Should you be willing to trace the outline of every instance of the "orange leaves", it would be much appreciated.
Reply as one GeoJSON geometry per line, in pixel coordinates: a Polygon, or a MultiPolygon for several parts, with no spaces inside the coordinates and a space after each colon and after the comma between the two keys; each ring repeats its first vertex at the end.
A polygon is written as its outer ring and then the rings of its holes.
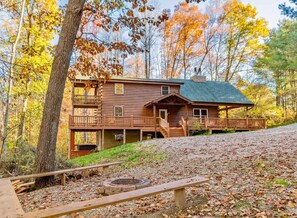
{"type": "Polygon", "coordinates": [[[136,12],[154,11],[154,7],[148,4],[147,0],[115,0],[113,1],[99,1],[89,2],[85,4],[82,20],[78,37],[75,43],[75,48],[79,56],[70,71],[71,77],[77,73],[86,74],[96,74],[95,71],[105,77],[108,73],[113,74],[120,74],[123,70],[119,61],[112,57],[116,57],[123,59],[127,57],[127,54],[133,54],[142,50],[138,46],[138,41],[145,35],[146,25],[157,26],[169,17],[164,13],[157,17],[140,17],[136,12]]]}
{"type": "Polygon", "coordinates": [[[130,17],[134,16],[134,12],[132,10],[128,10],[126,13],[126,15],[130,17]]]}
{"type": "Polygon", "coordinates": [[[75,46],[83,53],[88,53],[92,55],[97,55],[95,54],[101,53],[105,51],[105,47],[101,44],[99,44],[95,42],[90,40],[78,39],[75,42],[75,46]]]}
{"type": "Polygon", "coordinates": [[[167,60],[166,64],[171,75],[166,75],[166,77],[175,77],[179,75],[183,72],[185,74],[190,65],[191,59],[201,53],[201,46],[202,36],[203,32],[202,29],[206,24],[207,16],[203,15],[199,10],[197,6],[192,6],[186,3],[180,3],[176,9],[172,17],[165,23],[164,32],[164,48],[166,52],[167,60]]]}

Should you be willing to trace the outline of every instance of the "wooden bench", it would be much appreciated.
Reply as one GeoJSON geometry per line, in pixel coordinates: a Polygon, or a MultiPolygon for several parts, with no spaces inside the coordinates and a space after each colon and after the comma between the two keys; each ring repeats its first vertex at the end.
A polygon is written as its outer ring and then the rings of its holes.
{"type": "Polygon", "coordinates": [[[49,176],[61,175],[61,184],[64,185],[66,184],[66,173],[68,173],[78,171],[82,171],[84,176],[86,176],[88,171],[88,170],[93,169],[102,168],[104,173],[105,173],[108,167],[121,164],[121,162],[115,162],[111,163],[101,164],[95,165],[82,167],[67,169],[49,172],[33,174],[29,175],[18,176],[6,178],[9,179],[11,180],[9,181],[22,180],[37,178],[49,176]]]}
{"type": "Polygon", "coordinates": [[[79,202],[75,202],[70,204],[52,208],[30,212],[25,214],[25,218],[42,217],[53,217],[60,216],[77,212],[106,206],[116,204],[122,202],[133,200],[165,192],[174,191],[176,205],[179,209],[183,209],[185,207],[186,199],[186,195],[185,188],[191,186],[200,184],[210,181],[207,179],[202,177],[196,176],[196,177],[180,180],[150,187],[122,193],[94,199],[79,202]]]}
{"type": "MultiPolygon", "coordinates": [[[[48,176],[61,175],[61,181],[64,186],[66,182],[66,173],[78,171],[82,171],[84,172],[89,170],[92,169],[102,168],[104,173],[109,166],[118,165],[122,163],[120,162],[112,162],[114,163],[110,163],[94,165],[90,166],[75,168],[68,169],[49,172],[44,173],[40,173],[28,175],[19,176],[0,179],[0,217],[10,218],[23,217],[25,213],[22,208],[14,189],[12,183],[12,181],[23,180],[35,178],[48,176]]],[[[34,182],[33,182],[29,184],[34,184],[34,182]]]]}
{"type": "Polygon", "coordinates": [[[11,181],[8,179],[0,179],[0,216],[6,218],[12,218],[23,217],[24,213],[25,214],[20,203],[16,194],[11,184],[11,181]]]}

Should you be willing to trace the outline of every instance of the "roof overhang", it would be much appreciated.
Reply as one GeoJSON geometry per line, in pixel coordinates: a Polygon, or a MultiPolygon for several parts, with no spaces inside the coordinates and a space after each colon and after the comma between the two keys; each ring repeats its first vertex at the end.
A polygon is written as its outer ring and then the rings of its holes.
{"type": "Polygon", "coordinates": [[[191,104],[195,105],[212,106],[226,106],[226,107],[228,106],[236,108],[241,107],[252,107],[255,105],[252,103],[240,103],[224,102],[196,102],[196,101],[191,104]]]}
{"type": "MultiPolygon", "coordinates": [[[[108,80],[104,80],[104,82],[119,83],[123,83],[144,84],[148,84],[167,85],[177,85],[179,86],[185,83],[183,82],[175,81],[156,79],[152,79],[136,78],[132,78],[116,77],[112,77],[108,80]]],[[[83,76],[79,75],[73,80],[72,81],[76,83],[84,83],[87,81],[91,81],[96,83],[101,81],[93,77],[87,76],[83,76]]]]}
{"type": "Polygon", "coordinates": [[[177,93],[170,93],[170,94],[159,97],[149,102],[144,105],[145,107],[149,107],[155,104],[161,104],[161,103],[169,105],[179,105],[192,104],[192,101],[184,97],[177,93]],[[179,102],[178,103],[172,102],[171,103],[170,99],[175,98],[179,100],[179,102]]]}

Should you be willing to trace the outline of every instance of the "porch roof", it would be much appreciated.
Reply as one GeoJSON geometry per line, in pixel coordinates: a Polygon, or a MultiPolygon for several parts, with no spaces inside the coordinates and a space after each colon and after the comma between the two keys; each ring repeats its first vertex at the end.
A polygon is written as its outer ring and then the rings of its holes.
{"type": "MultiPolygon", "coordinates": [[[[152,104],[157,104],[164,100],[169,99],[173,97],[174,97],[180,100],[186,104],[190,104],[192,103],[191,100],[190,100],[185,97],[180,95],[181,94],[175,93],[169,93],[169,94],[162,96],[159,97],[151,101],[148,102],[143,106],[148,107],[154,105],[152,104]]],[[[167,103],[170,104],[170,102],[167,103]]],[[[171,103],[174,104],[174,102],[171,103]]]]}

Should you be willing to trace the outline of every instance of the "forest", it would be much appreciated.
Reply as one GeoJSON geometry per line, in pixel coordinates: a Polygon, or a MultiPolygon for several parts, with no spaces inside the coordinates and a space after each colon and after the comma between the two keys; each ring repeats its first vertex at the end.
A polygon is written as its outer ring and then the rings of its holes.
{"type": "MultiPolygon", "coordinates": [[[[189,79],[197,70],[209,80],[230,82],[256,104],[248,112],[248,117],[265,118],[269,127],[297,121],[297,30],[296,7],[283,4],[278,7],[288,17],[280,22],[276,28],[269,29],[267,20],[259,17],[256,8],[239,0],[226,0],[186,1],[175,6],[174,10],[159,10],[158,1],[145,1],[118,0],[114,1],[86,1],[78,29],[77,34],[73,36],[74,48],[70,47],[70,68],[66,65],[62,68],[68,71],[68,78],[74,78],[77,74],[89,75],[101,80],[108,80],[112,75],[152,79],[184,78],[189,79]]],[[[12,0],[0,2],[0,9],[0,143],[2,160],[12,160],[11,164],[20,166],[16,170],[23,173],[31,172],[34,164],[37,144],[44,140],[41,125],[45,111],[50,112],[45,101],[52,71],[63,70],[53,64],[65,14],[67,14],[67,6],[55,0],[12,0]]],[[[71,82],[61,80],[65,87],[61,93],[63,100],[61,108],[57,109],[60,114],[54,117],[59,121],[57,138],[52,141],[57,150],[56,155],[62,160],[66,158],[68,142],[68,118],[71,108],[71,82]]],[[[234,110],[230,117],[245,117],[247,112],[243,110],[234,110]]],[[[297,5],[296,1],[291,0],[292,5],[297,5]]]]}

